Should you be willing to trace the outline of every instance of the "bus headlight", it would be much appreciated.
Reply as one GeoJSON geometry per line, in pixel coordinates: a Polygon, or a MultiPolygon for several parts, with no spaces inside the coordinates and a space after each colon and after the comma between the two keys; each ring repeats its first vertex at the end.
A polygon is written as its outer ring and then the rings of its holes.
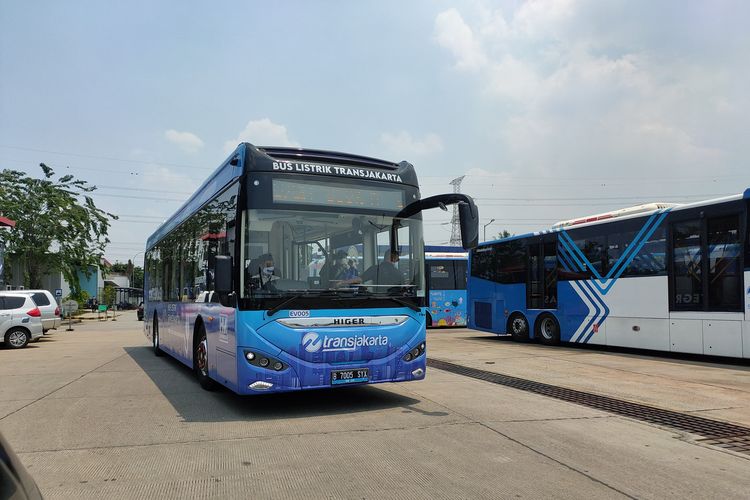
{"type": "Polygon", "coordinates": [[[409,362],[417,358],[425,353],[426,349],[426,342],[421,342],[418,346],[409,351],[403,358],[404,361],[409,362]]]}
{"type": "Polygon", "coordinates": [[[248,350],[244,350],[244,356],[248,363],[254,366],[271,370],[282,371],[289,367],[288,365],[282,361],[273,357],[265,355],[262,353],[258,353],[248,350]]]}

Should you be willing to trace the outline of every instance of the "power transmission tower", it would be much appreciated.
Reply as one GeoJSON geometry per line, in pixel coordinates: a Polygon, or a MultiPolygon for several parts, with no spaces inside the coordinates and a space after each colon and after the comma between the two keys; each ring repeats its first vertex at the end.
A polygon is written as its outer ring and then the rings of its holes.
{"type": "MultiPolygon", "coordinates": [[[[461,244],[460,223],[458,211],[458,204],[453,204],[453,213],[451,223],[451,229],[450,246],[460,246],[461,244]]],[[[452,180],[449,184],[453,185],[453,193],[461,193],[460,189],[461,183],[465,176],[461,176],[452,180]]]]}

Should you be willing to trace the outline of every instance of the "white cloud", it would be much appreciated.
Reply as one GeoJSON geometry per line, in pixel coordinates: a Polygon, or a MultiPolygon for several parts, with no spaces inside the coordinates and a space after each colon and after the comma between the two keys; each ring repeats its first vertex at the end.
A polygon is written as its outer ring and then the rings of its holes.
{"type": "Polygon", "coordinates": [[[487,60],[471,29],[464,21],[459,12],[452,8],[439,14],[436,19],[435,24],[435,34],[437,42],[442,46],[452,52],[456,60],[456,67],[459,69],[476,70],[482,67],[486,64],[487,60]]]}
{"type": "Polygon", "coordinates": [[[263,119],[249,121],[246,126],[235,139],[226,141],[224,147],[225,153],[229,153],[235,149],[239,143],[245,142],[249,142],[257,146],[272,146],[295,147],[301,147],[298,143],[289,138],[287,128],[283,125],[274,123],[268,118],[261,118],[263,119]]]}
{"type": "Polygon", "coordinates": [[[436,153],[443,151],[443,142],[439,135],[432,133],[428,133],[420,139],[415,138],[409,133],[405,131],[401,131],[397,133],[382,133],[380,139],[382,144],[390,154],[400,156],[400,159],[406,159],[416,156],[423,156],[436,153]]]}
{"type": "Polygon", "coordinates": [[[623,172],[648,174],[655,168],[665,175],[691,169],[711,169],[731,161],[717,145],[727,141],[715,130],[736,125],[736,115],[730,112],[735,99],[744,99],[730,82],[742,79],[742,70],[727,71],[738,65],[715,63],[724,55],[719,48],[713,56],[674,57],[674,47],[668,46],[671,31],[680,36],[695,19],[688,17],[673,21],[674,12],[657,13],[666,23],[640,22],[623,3],[604,10],[591,0],[529,0],[513,10],[489,10],[481,3],[479,15],[467,16],[452,8],[436,16],[434,33],[437,43],[448,51],[456,69],[473,69],[481,98],[488,107],[495,106],[499,112],[489,126],[488,133],[499,140],[505,169],[529,171],[585,174],[601,172],[602,167],[623,172]]]}
{"type": "Polygon", "coordinates": [[[164,135],[167,140],[175,144],[188,153],[195,153],[204,146],[204,142],[196,135],[186,131],[182,132],[172,129],[170,129],[165,131],[164,135]]]}

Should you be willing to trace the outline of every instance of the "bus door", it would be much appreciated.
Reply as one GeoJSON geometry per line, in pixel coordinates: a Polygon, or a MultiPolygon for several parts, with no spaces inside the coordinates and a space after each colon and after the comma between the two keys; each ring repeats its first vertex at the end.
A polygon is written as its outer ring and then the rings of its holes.
{"type": "Polygon", "coordinates": [[[535,242],[530,242],[527,248],[527,280],[526,285],[527,309],[557,309],[557,248],[556,235],[552,235],[535,242]]]}

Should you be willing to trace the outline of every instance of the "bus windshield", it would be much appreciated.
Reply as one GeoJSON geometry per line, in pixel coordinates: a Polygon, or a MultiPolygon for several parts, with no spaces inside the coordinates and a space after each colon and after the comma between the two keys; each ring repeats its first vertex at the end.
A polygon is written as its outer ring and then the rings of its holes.
{"type": "Polygon", "coordinates": [[[394,217],[387,215],[372,215],[305,210],[249,209],[243,214],[243,229],[241,291],[243,298],[265,298],[291,296],[302,293],[306,295],[324,294],[329,295],[335,292],[408,297],[423,297],[422,265],[423,245],[421,216],[396,221],[397,230],[393,231],[394,217]],[[392,233],[396,239],[396,253],[391,250],[392,233]]]}

